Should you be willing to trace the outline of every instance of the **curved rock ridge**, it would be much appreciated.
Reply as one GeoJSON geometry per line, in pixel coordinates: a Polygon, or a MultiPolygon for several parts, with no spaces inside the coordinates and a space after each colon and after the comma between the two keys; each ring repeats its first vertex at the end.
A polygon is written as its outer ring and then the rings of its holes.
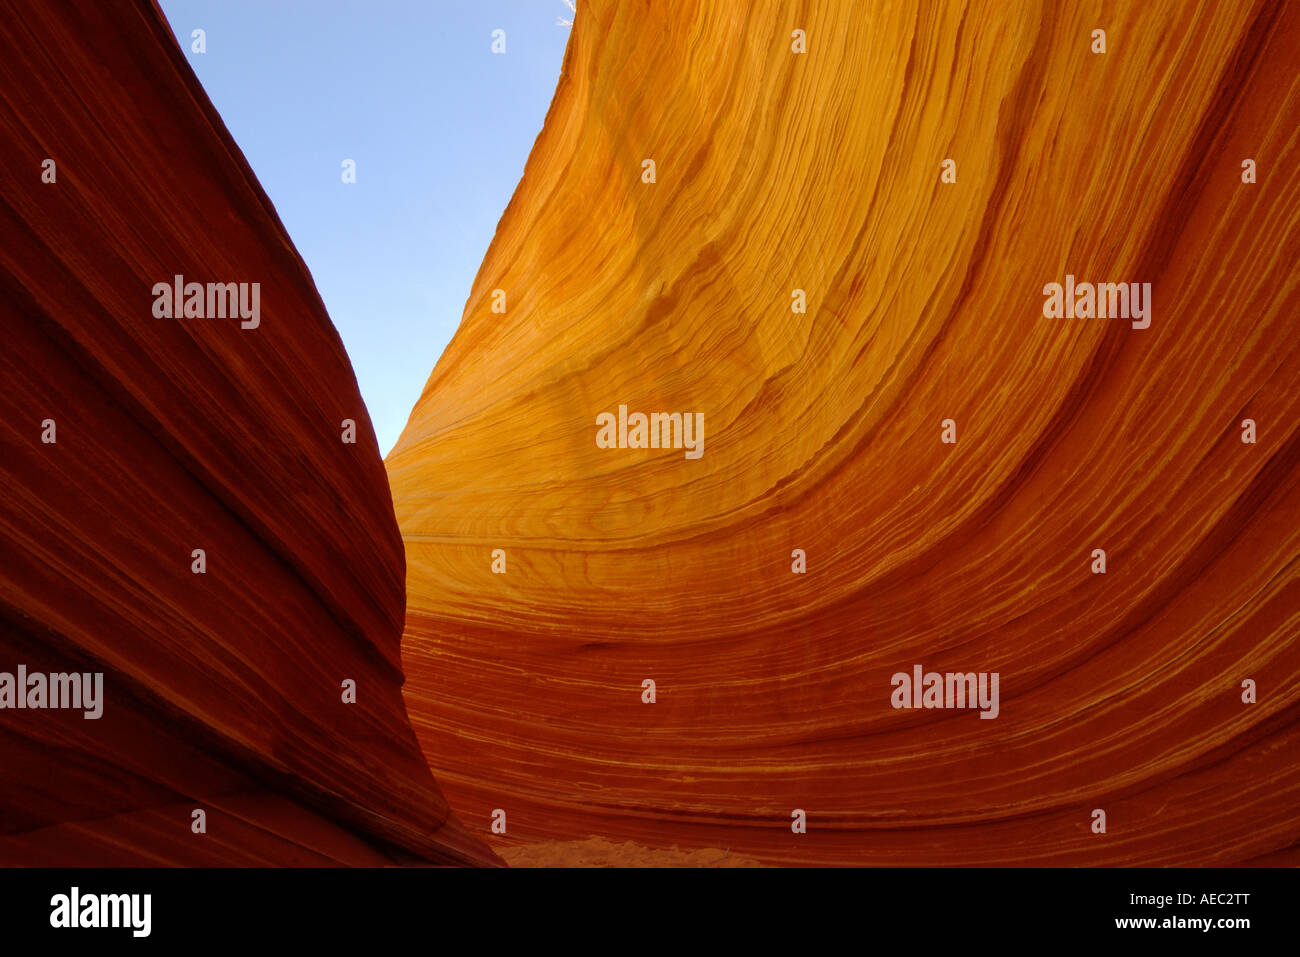
{"type": "Polygon", "coordinates": [[[430,763],[462,820],[519,861],[590,838],[654,849],[718,849],[773,864],[1175,864],[1300,863],[1300,344],[1295,263],[1300,252],[1300,5],[1280,3],[861,3],[852,0],[644,3],[583,2],[555,100],[448,346],[386,464],[407,553],[406,700],[430,763]],[[703,449],[636,447],[636,413],[702,413],[703,449]],[[946,674],[999,677],[997,708],[963,708],[946,674]],[[1087,317],[1101,288],[1111,318],[1087,317]]]}
{"type": "Polygon", "coordinates": [[[81,5],[10,2],[0,20],[0,415],[0,794],[0,863],[30,865],[500,863],[451,813],[414,738],[400,693],[404,557],[377,444],[349,362],[306,269],[269,201],[198,83],[156,5],[126,0],[81,5]],[[258,318],[163,318],[152,287],[178,275],[202,283],[259,283],[258,318]],[[80,708],[57,708],[49,688],[23,701],[48,705],[19,710],[3,684],[22,675],[103,674],[97,719],[80,708]],[[355,422],[355,443],[344,443],[344,419],[355,422]],[[355,682],[355,703],[344,703],[346,681],[355,682]]]}

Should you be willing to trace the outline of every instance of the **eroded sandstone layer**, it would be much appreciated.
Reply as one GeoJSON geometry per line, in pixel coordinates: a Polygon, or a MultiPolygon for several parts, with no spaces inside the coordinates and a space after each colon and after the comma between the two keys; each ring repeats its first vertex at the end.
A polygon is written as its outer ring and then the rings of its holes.
{"type": "Polygon", "coordinates": [[[434,770],[466,825],[528,863],[594,839],[643,848],[715,849],[770,862],[902,864],[1215,864],[1295,861],[1300,831],[1300,344],[1295,263],[1300,252],[1300,5],[1280,3],[866,3],[850,0],[641,3],[589,0],[581,5],[555,101],[448,346],[387,463],[408,560],[407,703],[434,770]],[[997,718],[969,709],[894,707],[894,675],[931,672],[1000,675],[997,718]],[[598,416],[625,413],[703,413],[703,454],[599,441],[598,416]],[[1044,288],[1066,281],[1152,284],[1149,317],[1049,316],[1044,288]],[[489,833],[495,810],[506,811],[506,834],[489,833]]]}
{"type": "Polygon", "coordinates": [[[0,541],[0,673],[103,674],[102,716],[65,708],[19,707],[0,696],[0,864],[303,864],[413,862],[486,863],[498,860],[452,816],[416,744],[400,694],[404,559],[377,445],[350,366],[311,279],[265,194],[203,92],[156,5],[128,0],[79,4],[7,2],[0,17],[0,541]],[[158,318],[152,286],[178,275],[199,282],[260,283],[259,325],[247,329],[239,318],[158,318]],[[355,420],[357,442],[343,443],[344,419],[355,420]],[[344,703],[343,682],[355,681],[356,704],[344,703]],[[195,809],[206,814],[206,833],[196,833],[195,809]]]}

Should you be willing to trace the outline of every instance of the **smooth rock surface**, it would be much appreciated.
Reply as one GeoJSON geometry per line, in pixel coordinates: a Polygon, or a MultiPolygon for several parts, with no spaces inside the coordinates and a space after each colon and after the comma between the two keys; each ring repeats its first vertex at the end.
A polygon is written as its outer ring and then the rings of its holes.
{"type": "Polygon", "coordinates": [[[1295,281],[1300,245],[1300,5],[1280,3],[863,3],[853,0],[640,3],[588,0],[581,4],[555,101],[466,303],[464,318],[387,462],[407,555],[406,700],[433,769],[465,824],[521,862],[588,838],[649,848],[714,849],[771,863],[1175,865],[1298,862],[1300,785],[1300,286],[1295,281]],[[891,675],[924,669],[1000,673],[1000,714],[891,708],[891,675]],[[1043,317],[1045,283],[1079,280],[1152,283],[1152,323],[1043,317]],[[597,447],[596,416],[618,409],[705,414],[704,452],[597,447]],[[488,833],[493,810],[507,811],[507,834],[488,833]],[[806,810],[808,833],[791,833],[792,810],[806,810]],[[1242,680],[1257,681],[1258,703],[1242,703],[1242,680]],[[1095,28],[1107,30],[1107,53],[1090,52],[1095,28]],[[806,290],[807,314],[792,313],[792,290],[806,290]],[[1241,442],[1244,418],[1258,423],[1257,443],[1241,442]],[[1245,158],[1257,160],[1258,182],[1241,182],[1245,158]],[[1093,809],[1107,811],[1107,833],[1092,833],[1093,809]],[[792,53],[792,30],[806,30],[807,53],[792,53]],[[792,550],[806,551],[807,573],[792,573],[792,550]],[[955,421],[957,444],[941,443],[943,420],[955,421]],[[641,702],[645,678],[657,682],[656,704],[641,702]],[[1096,548],[1107,552],[1106,574],[1091,572],[1096,548]],[[505,550],[506,573],[492,573],[493,549],[505,550]],[[956,183],[939,178],[946,158],[956,160],[956,183]]]}
{"type": "Polygon", "coordinates": [[[60,4],[21,0],[0,14],[0,661],[0,671],[104,672],[104,715],[95,721],[68,710],[0,710],[0,863],[27,865],[433,863],[500,863],[450,812],[413,737],[400,693],[404,558],[378,447],[349,362],[306,269],[253,174],[202,90],[157,6],[147,2],[60,4]],[[155,318],[152,287],[178,274],[198,282],[260,282],[260,326],[241,330],[239,319],[155,318]],[[194,808],[207,811],[207,834],[190,830],[194,808]],[[357,444],[340,441],[346,417],[357,422],[357,444]],[[342,703],[343,680],[356,681],[356,704],[342,703]],[[194,548],[206,552],[206,574],[192,572],[194,548]],[[45,419],[55,421],[55,443],[42,442],[45,419]],[[41,180],[46,158],[55,160],[54,183],[41,180]]]}

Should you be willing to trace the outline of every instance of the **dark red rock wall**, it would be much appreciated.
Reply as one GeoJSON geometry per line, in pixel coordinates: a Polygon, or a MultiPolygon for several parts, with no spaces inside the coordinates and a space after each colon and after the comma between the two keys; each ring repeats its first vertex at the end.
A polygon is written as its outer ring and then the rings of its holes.
{"type": "Polygon", "coordinates": [[[80,711],[0,709],[0,864],[492,862],[496,858],[454,819],[416,745],[399,692],[405,558],[376,441],[345,352],[305,268],[266,196],[196,80],[156,5],[129,0],[79,3],[5,2],[0,10],[0,626],[0,670],[104,672],[103,718],[86,721],[80,711]],[[177,274],[192,282],[260,282],[260,326],[242,330],[239,319],[156,319],[152,286],[177,274]],[[208,812],[208,834],[191,833],[191,809],[208,812]],[[357,421],[357,444],[340,439],[343,419],[357,421]],[[191,552],[206,550],[207,574],[193,574],[191,552]],[[342,703],[341,682],[357,681],[357,703],[342,703]],[[55,183],[41,181],[46,158],[55,160],[55,183]],[[55,421],[56,443],[41,441],[46,419],[55,421]]]}

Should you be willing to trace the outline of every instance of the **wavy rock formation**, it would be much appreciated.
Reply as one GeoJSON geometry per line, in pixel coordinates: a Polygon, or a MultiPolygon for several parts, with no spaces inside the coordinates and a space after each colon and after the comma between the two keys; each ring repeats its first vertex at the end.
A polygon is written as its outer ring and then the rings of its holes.
{"type": "Polygon", "coordinates": [[[594,839],[646,848],[718,849],[768,862],[894,864],[1207,864],[1300,862],[1300,362],[1295,264],[1300,253],[1300,5],[1280,3],[860,3],[855,0],[641,3],[582,3],[554,104],[470,294],[463,319],[387,463],[407,555],[406,696],[418,734],[457,814],[509,858],[535,863],[594,839]],[[925,671],[1000,675],[1000,712],[894,706],[895,677],[925,671]],[[703,413],[703,451],[599,446],[598,415],[703,413]],[[1075,282],[1151,283],[1149,320],[1049,315],[1045,286],[1075,282]],[[506,811],[506,834],[488,833],[496,809],[506,811]]]}
{"type": "Polygon", "coordinates": [[[416,744],[399,691],[404,559],[377,445],[347,358],[312,282],[275,212],[190,69],[156,5],[120,0],[80,6],[32,1],[6,4],[0,26],[0,419],[0,768],[0,864],[492,863],[499,860],[452,816],[416,744]],[[199,282],[260,283],[259,325],[248,329],[240,318],[159,318],[152,287],[179,274],[199,282]],[[21,668],[30,673],[103,673],[102,717],[86,718],[82,709],[19,709],[3,696],[21,668]],[[343,443],[343,419],[354,419],[357,442],[343,443]],[[195,833],[194,809],[206,811],[206,833],[195,833]],[[356,682],[356,704],[343,701],[346,680],[356,682]]]}

